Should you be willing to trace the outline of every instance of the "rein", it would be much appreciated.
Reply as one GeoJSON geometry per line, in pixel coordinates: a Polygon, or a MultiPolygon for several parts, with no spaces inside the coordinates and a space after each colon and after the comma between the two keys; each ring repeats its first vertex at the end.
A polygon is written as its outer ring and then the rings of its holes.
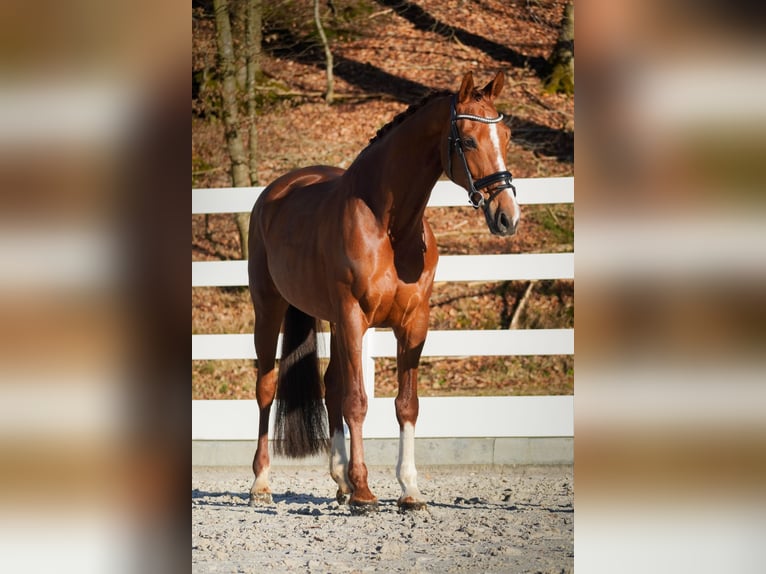
{"type": "Polygon", "coordinates": [[[457,120],[465,120],[474,121],[486,124],[495,124],[501,122],[504,116],[500,112],[496,118],[490,118],[469,114],[456,114],[456,95],[452,100],[451,105],[450,134],[448,138],[447,175],[454,182],[452,170],[452,153],[454,148],[463,164],[468,183],[469,202],[476,209],[485,205],[485,199],[480,190],[496,184],[500,184],[490,193],[489,199],[490,203],[498,193],[510,188],[516,197],[516,190],[512,183],[512,174],[508,171],[499,171],[474,181],[469,169],[463,146],[463,142],[457,127],[457,120]]]}

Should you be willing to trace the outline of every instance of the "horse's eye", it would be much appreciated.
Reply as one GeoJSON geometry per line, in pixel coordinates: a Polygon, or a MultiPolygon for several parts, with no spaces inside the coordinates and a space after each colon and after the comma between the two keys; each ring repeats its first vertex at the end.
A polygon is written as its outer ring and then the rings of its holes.
{"type": "Polygon", "coordinates": [[[478,147],[477,143],[475,139],[471,137],[463,138],[463,142],[465,149],[470,150],[476,150],[478,147]]]}

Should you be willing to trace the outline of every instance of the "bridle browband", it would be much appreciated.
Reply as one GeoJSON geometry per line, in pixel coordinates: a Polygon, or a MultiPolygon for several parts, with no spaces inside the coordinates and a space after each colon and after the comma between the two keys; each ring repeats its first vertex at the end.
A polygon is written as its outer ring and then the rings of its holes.
{"type": "Polygon", "coordinates": [[[474,208],[485,206],[485,199],[480,190],[496,184],[500,184],[490,193],[489,201],[491,202],[497,194],[506,189],[510,188],[516,197],[516,190],[512,183],[512,174],[508,171],[499,171],[474,181],[470,172],[463,147],[463,143],[458,130],[456,121],[461,119],[488,124],[495,124],[501,122],[504,116],[500,112],[496,118],[490,118],[469,114],[457,114],[456,108],[457,102],[457,96],[453,96],[451,104],[450,134],[448,138],[447,169],[447,175],[453,182],[452,165],[453,146],[463,164],[468,184],[469,201],[474,208]]]}

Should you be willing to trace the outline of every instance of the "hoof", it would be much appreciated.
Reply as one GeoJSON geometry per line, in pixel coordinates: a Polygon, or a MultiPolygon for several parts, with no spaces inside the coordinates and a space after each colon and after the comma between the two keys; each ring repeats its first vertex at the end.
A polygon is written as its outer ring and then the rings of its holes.
{"type": "Polygon", "coordinates": [[[377,512],[379,509],[377,499],[370,502],[354,501],[352,499],[349,503],[349,508],[352,515],[358,516],[365,515],[370,513],[377,512]]]}
{"type": "Polygon", "coordinates": [[[261,492],[255,493],[251,492],[248,505],[251,507],[269,505],[273,504],[272,494],[269,492],[261,492]]]}
{"type": "Polygon", "coordinates": [[[343,505],[347,504],[349,499],[350,495],[349,493],[344,493],[339,488],[336,494],[336,500],[339,505],[343,505]]]}
{"type": "Polygon", "coordinates": [[[426,502],[420,501],[409,497],[404,499],[400,499],[397,503],[400,512],[415,511],[425,510],[427,506],[426,502]]]}

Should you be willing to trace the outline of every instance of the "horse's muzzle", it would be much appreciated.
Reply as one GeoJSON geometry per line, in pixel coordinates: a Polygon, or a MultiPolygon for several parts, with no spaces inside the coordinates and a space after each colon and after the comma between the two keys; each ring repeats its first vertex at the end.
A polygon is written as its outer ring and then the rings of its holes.
{"type": "Polygon", "coordinates": [[[488,227],[492,234],[500,236],[511,236],[515,234],[517,229],[519,219],[507,213],[502,209],[496,209],[492,214],[490,209],[485,208],[484,213],[488,227]]]}

